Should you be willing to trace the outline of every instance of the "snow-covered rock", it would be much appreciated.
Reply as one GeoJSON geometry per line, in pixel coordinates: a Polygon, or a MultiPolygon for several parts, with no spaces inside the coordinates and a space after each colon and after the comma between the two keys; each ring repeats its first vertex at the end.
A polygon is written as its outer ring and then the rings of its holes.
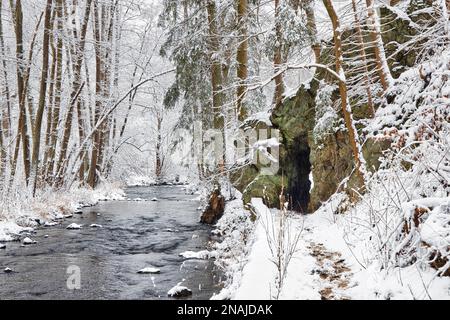
{"type": "Polygon", "coordinates": [[[74,230],[81,229],[82,227],[83,226],[75,223],[73,223],[71,224],[65,228],[67,229],[74,230]]]}
{"type": "Polygon", "coordinates": [[[93,228],[102,228],[103,226],[99,224],[91,224],[90,227],[93,228]]]}
{"type": "Polygon", "coordinates": [[[4,242],[9,241],[14,241],[19,239],[19,235],[22,231],[23,232],[30,230],[33,230],[33,228],[22,227],[17,224],[16,222],[10,221],[0,221],[0,241],[4,242]]]}
{"type": "Polygon", "coordinates": [[[6,273],[11,273],[13,270],[11,268],[7,267],[4,269],[5,274],[6,273]]]}
{"type": "Polygon", "coordinates": [[[0,249],[5,249],[6,247],[6,245],[1,243],[0,244],[0,249]]]}
{"type": "Polygon", "coordinates": [[[28,237],[27,237],[23,239],[22,242],[24,245],[28,245],[37,243],[38,242],[31,239],[28,237]]]}
{"type": "Polygon", "coordinates": [[[56,222],[45,222],[44,226],[47,227],[49,227],[58,225],[58,223],[56,222]]]}
{"type": "Polygon", "coordinates": [[[160,269],[159,268],[151,267],[146,267],[142,269],[137,272],[137,273],[144,274],[155,274],[160,273],[160,269]]]}
{"type": "Polygon", "coordinates": [[[152,201],[157,201],[159,200],[155,197],[150,200],[152,201]]]}
{"type": "Polygon", "coordinates": [[[171,297],[185,297],[191,295],[192,295],[192,291],[186,287],[179,285],[182,283],[180,283],[178,284],[168,291],[168,296],[171,297]]]}
{"type": "Polygon", "coordinates": [[[209,258],[214,256],[215,254],[215,252],[211,252],[207,250],[204,250],[196,252],[194,251],[186,251],[179,254],[181,256],[187,259],[209,259],[209,258]]]}

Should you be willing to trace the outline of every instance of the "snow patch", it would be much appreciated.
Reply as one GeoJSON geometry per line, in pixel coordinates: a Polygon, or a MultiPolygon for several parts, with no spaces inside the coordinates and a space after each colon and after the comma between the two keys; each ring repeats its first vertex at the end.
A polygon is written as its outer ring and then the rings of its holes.
{"type": "Polygon", "coordinates": [[[82,225],[76,224],[77,223],[73,223],[69,225],[65,228],[68,229],[73,230],[77,230],[82,228],[82,225]]]}
{"type": "Polygon", "coordinates": [[[22,243],[26,245],[35,244],[38,242],[31,239],[28,237],[27,237],[23,239],[22,242],[22,243]]]}
{"type": "Polygon", "coordinates": [[[196,259],[205,260],[211,258],[215,256],[215,252],[212,252],[207,250],[204,250],[196,252],[192,251],[186,251],[179,254],[181,256],[186,259],[196,259]]]}

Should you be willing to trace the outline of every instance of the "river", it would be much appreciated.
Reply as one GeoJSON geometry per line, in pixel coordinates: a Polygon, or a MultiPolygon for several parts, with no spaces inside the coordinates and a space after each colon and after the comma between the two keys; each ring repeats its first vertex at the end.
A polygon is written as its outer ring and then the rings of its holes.
{"type": "Polygon", "coordinates": [[[81,213],[62,221],[60,225],[38,228],[30,237],[38,243],[24,246],[19,242],[8,243],[6,249],[0,251],[0,299],[169,299],[166,292],[180,282],[194,293],[185,299],[209,299],[214,292],[220,291],[220,273],[215,268],[212,260],[186,260],[178,254],[188,250],[194,251],[205,250],[210,239],[210,227],[199,223],[198,201],[195,195],[187,195],[181,186],[153,186],[151,187],[131,187],[126,189],[128,201],[111,201],[101,202],[95,206],[83,209],[81,213]],[[74,270],[80,270],[80,289],[69,289],[66,282],[74,270]],[[159,274],[137,274],[138,270],[151,266],[161,269],[159,274]],[[65,228],[72,223],[83,224],[82,230],[69,230],[65,228]],[[5,267],[12,268],[12,273],[2,272],[5,267]],[[91,228],[90,224],[99,224],[102,228],[91,228]],[[150,201],[155,197],[158,201],[150,201]]]}

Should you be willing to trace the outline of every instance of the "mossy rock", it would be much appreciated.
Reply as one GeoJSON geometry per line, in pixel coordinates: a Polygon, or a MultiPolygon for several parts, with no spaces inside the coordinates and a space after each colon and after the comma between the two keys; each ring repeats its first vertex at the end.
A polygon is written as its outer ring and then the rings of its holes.
{"type": "Polygon", "coordinates": [[[336,192],[338,187],[342,180],[350,175],[353,169],[353,163],[352,150],[348,138],[348,134],[346,130],[339,130],[335,132],[325,135],[318,140],[314,148],[311,149],[311,154],[310,158],[312,165],[312,172],[314,185],[311,191],[308,211],[312,212],[316,210],[324,201],[328,200],[330,196],[336,192]]]}
{"type": "Polygon", "coordinates": [[[294,97],[285,99],[272,113],[271,120],[275,128],[280,130],[283,140],[284,145],[287,147],[294,142],[295,138],[301,135],[308,135],[312,130],[315,124],[315,97],[320,83],[314,79],[310,84],[301,86],[294,97]]]}
{"type": "Polygon", "coordinates": [[[374,111],[370,108],[368,103],[360,103],[357,101],[351,101],[353,117],[356,120],[366,119],[372,116],[372,115],[374,111]]]}
{"type": "Polygon", "coordinates": [[[232,170],[230,177],[232,183],[234,187],[242,192],[254,179],[258,176],[259,172],[258,168],[255,165],[251,164],[237,170],[232,170]]]}
{"type": "MultiPolygon", "coordinates": [[[[321,79],[327,83],[336,83],[335,79],[322,69],[318,69],[311,83],[301,86],[295,96],[284,99],[272,112],[271,119],[274,127],[280,130],[281,145],[280,150],[280,169],[277,175],[269,176],[261,175],[259,166],[251,166],[232,176],[239,176],[236,183],[244,195],[244,202],[249,202],[252,197],[267,197],[266,202],[270,207],[279,207],[279,197],[283,184],[289,200],[289,192],[299,192],[298,185],[304,189],[308,187],[308,181],[304,170],[299,170],[298,154],[309,148],[309,164],[302,157],[305,166],[311,166],[314,184],[309,196],[308,211],[313,212],[337,190],[344,178],[348,178],[346,186],[350,196],[352,188],[359,188],[360,180],[355,174],[351,175],[354,167],[352,152],[347,131],[342,125],[342,119],[338,120],[330,131],[319,137],[313,136],[313,130],[316,124],[316,98],[321,79]]],[[[419,32],[412,26],[424,17],[419,15],[409,20],[398,16],[390,7],[380,6],[382,37],[387,57],[392,57],[387,61],[395,79],[404,71],[416,63],[418,53],[413,50],[395,52],[404,44],[419,32]]],[[[363,155],[370,170],[377,170],[380,165],[380,158],[385,150],[390,147],[390,141],[369,139],[363,146],[363,155]]],[[[352,106],[354,119],[359,120],[357,128],[361,132],[372,113],[367,104],[361,103],[364,98],[352,96],[349,101],[352,106]]],[[[332,39],[330,39],[321,54],[320,62],[325,65],[334,66],[334,53],[332,39]]],[[[354,41],[347,41],[345,51],[345,61],[350,61],[360,54],[354,41]]],[[[419,9],[430,6],[431,0],[411,0],[409,11],[411,13],[419,9]]],[[[343,30],[342,39],[348,39],[355,36],[355,28],[343,30]]],[[[362,23],[364,43],[372,42],[365,23],[362,23]]],[[[330,99],[335,104],[340,97],[337,90],[330,99]]],[[[365,48],[367,57],[374,57],[373,48],[365,48]]],[[[374,62],[370,62],[368,66],[369,70],[376,68],[374,62]]],[[[350,79],[356,75],[350,73],[346,75],[350,79]]],[[[252,128],[261,124],[251,124],[252,128]]],[[[342,118],[340,109],[337,114],[342,118]]]]}
{"type": "Polygon", "coordinates": [[[258,175],[245,189],[243,193],[243,198],[244,204],[250,203],[252,197],[259,197],[264,199],[266,205],[270,207],[279,207],[279,196],[282,190],[282,184],[286,185],[288,182],[286,178],[278,175],[258,175]]]}

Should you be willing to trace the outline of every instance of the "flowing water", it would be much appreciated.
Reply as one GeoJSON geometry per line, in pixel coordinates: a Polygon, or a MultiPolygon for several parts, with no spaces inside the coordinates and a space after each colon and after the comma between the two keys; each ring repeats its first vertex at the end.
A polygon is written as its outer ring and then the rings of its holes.
{"type": "MultiPolygon", "coordinates": [[[[178,254],[188,250],[196,251],[205,249],[210,238],[210,227],[199,223],[199,203],[194,195],[186,195],[181,186],[157,186],[153,187],[133,187],[126,190],[128,199],[140,199],[145,201],[112,201],[102,202],[93,207],[83,209],[82,213],[65,220],[59,226],[38,228],[30,237],[39,243],[22,247],[20,242],[7,243],[6,249],[0,251],[0,299],[168,299],[167,291],[180,282],[194,292],[188,299],[207,299],[220,290],[218,283],[220,276],[211,260],[186,260],[178,254]],[[80,271],[80,289],[75,290],[67,288],[67,280],[72,274],[76,274],[77,266],[80,271]],[[137,274],[138,270],[151,266],[161,269],[159,274],[137,274]],[[82,230],[67,230],[66,226],[72,223],[83,224],[82,230]],[[2,272],[6,266],[15,271],[11,273],[2,272]],[[90,228],[90,224],[100,224],[103,228],[90,228]],[[159,201],[150,201],[155,197],[159,201]]],[[[75,283],[71,277],[69,283],[75,283]]]]}

